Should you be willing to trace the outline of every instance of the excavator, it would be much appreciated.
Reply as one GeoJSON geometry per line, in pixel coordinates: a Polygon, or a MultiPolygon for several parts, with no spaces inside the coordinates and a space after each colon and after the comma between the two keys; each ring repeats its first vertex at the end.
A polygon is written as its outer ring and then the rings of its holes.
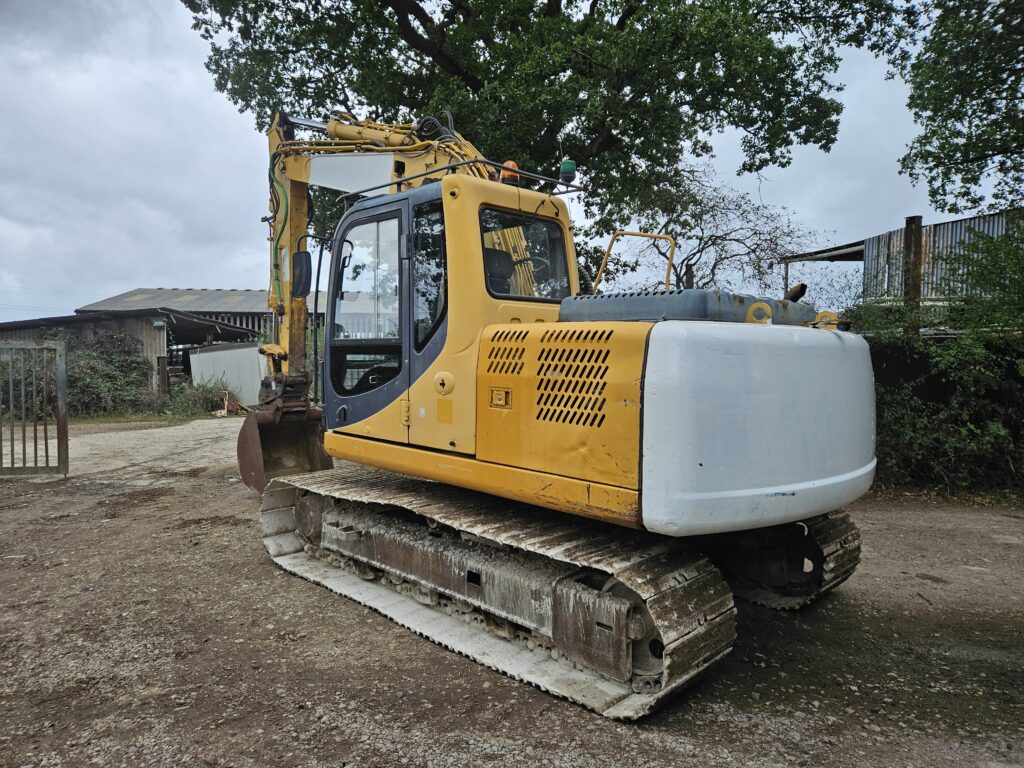
{"type": "MultiPolygon", "coordinates": [[[[248,414],[237,441],[243,481],[260,494],[263,544],[276,566],[354,600],[456,653],[617,720],[639,719],[725,656],[736,639],[735,596],[787,611],[804,607],[848,579],[860,560],[860,533],[843,508],[869,489],[875,468],[873,375],[867,345],[836,316],[799,301],[694,289],[664,290],[600,292],[601,271],[591,285],[577,264],[566,194],[578,192],[573,161],[563,160],[557,179],[488,160],[441,115],[406,125],[382,124],[338,112],[325,123],[277,113],[269,130],[270,291],[275,338],[260,348],[268,365],[258,407],[248,414]],[[330,257],[322,347],[309,331],[314,241],[330,257]],[[330,237],[309,234],[313,188],[345,211],[330,237]]],[[[676,244],[665,236],[618,231],[611,241],[632,236],[659,238],[671,264],[676,244]]]]}

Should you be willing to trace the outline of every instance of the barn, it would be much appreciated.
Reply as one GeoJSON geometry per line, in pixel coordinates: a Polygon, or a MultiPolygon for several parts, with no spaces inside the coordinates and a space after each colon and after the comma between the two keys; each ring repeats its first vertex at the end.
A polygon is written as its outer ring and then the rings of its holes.
{"type": "Polygon", "coordinates": [[[150,362],[153,371],[151,384],[154,393],[166,394],[169,388],[169,376],[174,364],[175,350],[200,348],[221,342],[241,342],[250,340],[253,336],[252,331],[229,323],[167,308],[137,308],[123,311],[93,311],[74,315],[47,317],[0,323],[0,341],[36,341],[64,334],[73,334],[86,344],[114,333],[123,333],[138,341],[140,354],[150,362]]]}

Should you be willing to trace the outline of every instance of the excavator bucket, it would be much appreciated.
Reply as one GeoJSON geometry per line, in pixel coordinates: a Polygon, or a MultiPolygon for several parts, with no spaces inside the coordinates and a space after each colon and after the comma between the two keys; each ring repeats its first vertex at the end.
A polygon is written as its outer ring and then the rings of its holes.
{"type": "Polygon", "coordinates": [[[263,492],[270,480],[278,476],[306,473],[333,467],[333,462],[323,449],[322,409],[316,407],[290,412],[277,407],[265,407],[248,413],[238,436],[237,455],[241,478],[246,485],[259,493],[263,492]]]}

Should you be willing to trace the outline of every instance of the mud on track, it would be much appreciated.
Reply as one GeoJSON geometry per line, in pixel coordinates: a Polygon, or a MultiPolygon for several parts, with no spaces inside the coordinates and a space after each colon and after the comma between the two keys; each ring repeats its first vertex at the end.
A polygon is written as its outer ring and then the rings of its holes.
{"type": "Polygon", "coordinates": [[[163,765],[287,766],[490,765],[678,766],[761,765],[995,766],[1024,764],[1024,511],[869,498],[852,508],[864,536],[863,566],[834,596],[796,616],[740,605],[738,642],[732,654],[694,687],[636,726],[611,722],[454,656],[362,608],[273,568],[259,542],[256,499],[233,475],[234,438],[239,420],[72,431],[70,480],[0,481],[0,766],[163,765]]]}

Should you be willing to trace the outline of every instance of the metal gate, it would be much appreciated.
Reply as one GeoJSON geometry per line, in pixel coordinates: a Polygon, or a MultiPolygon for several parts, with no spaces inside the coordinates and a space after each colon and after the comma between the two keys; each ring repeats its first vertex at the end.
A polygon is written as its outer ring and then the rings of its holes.
{"type": "Polygon", "coordinates": [[[0,475],[20,475],[54,473],[68,475],[68,439],[65,346],[63,342],[47,341],[0,341],[0,475]]]}

